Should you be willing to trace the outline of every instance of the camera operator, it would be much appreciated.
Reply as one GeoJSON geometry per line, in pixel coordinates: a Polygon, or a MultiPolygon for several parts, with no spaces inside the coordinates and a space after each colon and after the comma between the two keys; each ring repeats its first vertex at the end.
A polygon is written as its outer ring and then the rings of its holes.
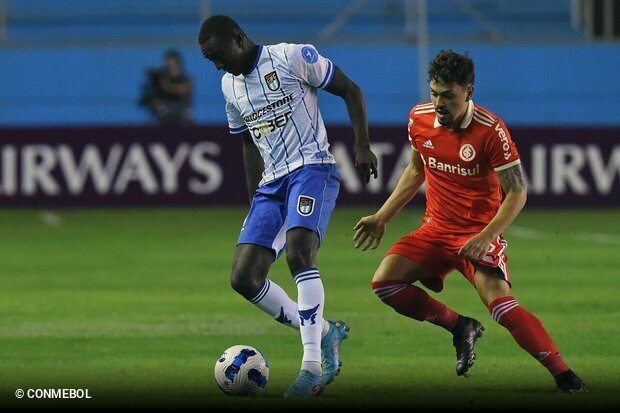
{"type": "Polygon", "coordinates": [[[164,67],[161,69],[150,69],[146,71],[147,81],[143,89],[139,104],[144,107],[162,124],[178,124],[191,123],[192,119],[192,111],[191,107],[193,86],[190,77],[184,73],[181,54],[174,50],[170,50],[165,53],[164,58],[164,67]]]}

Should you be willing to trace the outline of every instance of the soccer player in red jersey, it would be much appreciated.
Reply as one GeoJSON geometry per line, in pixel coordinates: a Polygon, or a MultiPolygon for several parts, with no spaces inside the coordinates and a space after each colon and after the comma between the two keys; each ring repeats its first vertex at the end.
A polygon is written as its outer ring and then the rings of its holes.
{"type": "Polygon", "coordinates": [[[361,218],[355,227],[354,244],[363,250],[377,248],[388,223],[414,196],[426,180],[426,211],[421,227],[402,238],[389,249],[375,273],[372,283],[373,292],[385,303],[401,314],[420,321],[428,321],[451,332],[457,356],[456,375],[465,375],[475,360],[474,345],[485,329],[477,320],[459,314],[431,297],[421,288],[412,284],[417,281],[435,292],[441,292],[446,275],[454,269],[462,273],[473,285],[495,321],[508,329],[519,345],[541,363],[552,374],[560,391],[570,393],[587,391],[587,386],[567,365],[540,321],[520,305],[511,293],[511,284],[505,252],[507,243],[502,234],[519,213],[526,202],[526,189],[518,152],[503,121],[487,110],[473,103],[474,81],[474,64],[467,54],[461,55],[450,50],[440,52],[434,59],[429,68],[431,102],[416,105],[410,112],[408,132],[412,148],[410,161],[392,194],[375,214],[361,218]]]}

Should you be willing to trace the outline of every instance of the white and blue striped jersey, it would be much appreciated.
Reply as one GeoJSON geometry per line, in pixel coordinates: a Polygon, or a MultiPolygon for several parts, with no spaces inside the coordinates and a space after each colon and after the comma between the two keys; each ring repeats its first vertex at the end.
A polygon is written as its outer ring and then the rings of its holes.
{"type": "Polygon", "coordinates": [[[226,109],[230,133],[237,134],[249,130],[262,156],[265,167],[260,185],[277,179],[306,164],[336,163],[330,151],[325,128],[318,106],[317,88],[326,88],[330,84],[334,69],[332,62],[318,53],[313,45],[283,44],[259,46],[257,58],[249,74],[236,76],[228,73],[222,77],[222,89],[226,102],[226,109]]]}

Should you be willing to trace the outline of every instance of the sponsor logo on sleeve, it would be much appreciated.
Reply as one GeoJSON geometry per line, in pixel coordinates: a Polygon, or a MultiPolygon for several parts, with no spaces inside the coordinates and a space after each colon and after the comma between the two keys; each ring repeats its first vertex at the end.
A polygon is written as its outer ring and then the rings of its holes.
{"type": "Polygon", "coordinates": [[[510,145],[508,141],[508,138],[504,130],[501,126],[499,121],[495,127],[495,131],[497,131],[501,142],[502,142],[502,149],[504,152],[503,157],[504,155],[505,160],[508,160],[511,156],[512,154],[510,145]]]}
{"type": "Polygon", "coordinates": [[[301,54],[304,60],[310,64],[315,63],[318,59],[318,53],[314,48],[309,46],[306,46],[301,49],[301,54]]]}

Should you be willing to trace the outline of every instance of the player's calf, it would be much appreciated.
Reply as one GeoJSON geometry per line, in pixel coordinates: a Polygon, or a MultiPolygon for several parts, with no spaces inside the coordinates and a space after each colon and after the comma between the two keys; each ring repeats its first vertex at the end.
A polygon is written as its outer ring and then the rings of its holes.
{"type": "Polygon", "coordinates": [[[517,343],[533,357],[539,361],[555,377],[561,373],[566,372],[569,368],[561,356],[553,341],[538,318],[528,311],[519,305],[517,301],[511,296],[507,296],[498,299],[489,304],[489,310],[494,320],[506,328],[510,332],[517,343]]]}
{"type": "Polygon", "coordinates": [[[242,244],[237,246],[235,253],[231,275],[231,288],[248,300],[252,300],[260,291],[265,285],[268,271],[273,261],[273,251],[257,245],[251,244],[242,244]]]}
{"type": "Polygon", "coordinates": [[[449,331],[456,325],[459,315],[442,303],[432,298],[422,289],[416,286],[400,281],[373,281],[372,286],[374,293],[386,304],[392,307],[396,311],[401,314],[419,321],[426,321],[444,328],[449,331]]]}

